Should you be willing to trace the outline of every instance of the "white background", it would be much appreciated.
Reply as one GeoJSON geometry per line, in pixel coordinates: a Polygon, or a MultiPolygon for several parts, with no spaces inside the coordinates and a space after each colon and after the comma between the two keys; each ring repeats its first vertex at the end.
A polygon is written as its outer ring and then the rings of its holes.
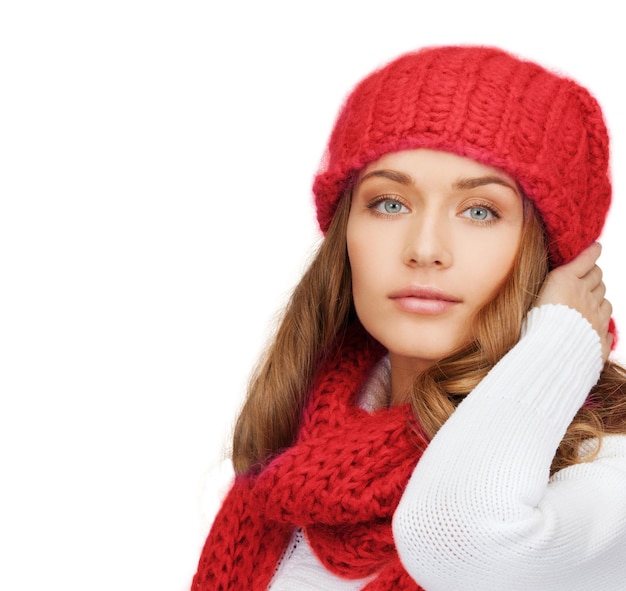
{"type": "MultiPolygon", "coordinates": [[[[249,373],[281,307],[318,240],[309,188],[336,113],[346,93],[365,73],[402,52],[430,44],[463,43],[494,44],[560,70],[592,89],[603,106],[613,138],[615,204],[605,234],[602,262],[618,325],[626,329],[626,287],[620,274],[625,244],[625,184],[626,98],[622,68],[626,47],[618,4],[610,1],[472,2],[367,1],[265,2],[159,0],[55,1],[8,0],[0,7],[0,588],[15,591],[25,589],[182,591],[188,589],[208,527],[207,473],[221,460],[249,373]]],[[[616,352],[623,360],[626,342],[616,352]]]]}

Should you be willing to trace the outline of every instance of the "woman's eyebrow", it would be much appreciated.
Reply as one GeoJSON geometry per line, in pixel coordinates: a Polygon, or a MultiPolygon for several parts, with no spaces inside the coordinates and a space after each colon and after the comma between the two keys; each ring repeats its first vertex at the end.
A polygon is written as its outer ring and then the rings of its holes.
{"type": "Polygon", "coordinates": [[[381,169],[377,170],[374,170],[364,175],[358,182],[359,184],[370,178],[375,177],[379,177],[386,178],[395,182],[405,185],[412,185],[414,182],[412,178],[408,175],[402,172],[396,170],[386,169],[381,169]]]}
{"type": "Polygon", "coordinates": [[[462,178],[456,181],[453,188],[460,190],[467,190],[490,184],[498,184],[509,188],[517,194],[519,193],[518,188],[513,184],[501,177],[493,175],[480,177],[462,178]]]}
{"type": "MultiPolygon", "coordinates": [[[[457,190],[468,190],[483,186],[490,184],[497,184],[506,187],[518,194],[520,194],[516,185],[497,175],[485,175],[487,176],[460,178],[454,183],[453,188],[457,190]]],[[[414,185],[414,181],[411,176],[401,171],[390,169],[378,169],[369,172],[359,179],[358,184],[359,184],[370,178],[377,177],[385,178],[403,185],[414,185]]]]}

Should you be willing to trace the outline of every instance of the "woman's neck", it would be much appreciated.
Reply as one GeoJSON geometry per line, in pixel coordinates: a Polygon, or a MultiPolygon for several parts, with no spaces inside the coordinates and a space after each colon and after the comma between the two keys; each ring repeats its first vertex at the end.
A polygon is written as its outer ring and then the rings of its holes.
{"type": "Polygon", "coordinates": [[[432,365],[431,361],[406,357],[389,352],[390,365],[391,369],[391,383],[390,406],[407,403],[410,399],[411,393],[413,385],[417,377],[432,365]]]}

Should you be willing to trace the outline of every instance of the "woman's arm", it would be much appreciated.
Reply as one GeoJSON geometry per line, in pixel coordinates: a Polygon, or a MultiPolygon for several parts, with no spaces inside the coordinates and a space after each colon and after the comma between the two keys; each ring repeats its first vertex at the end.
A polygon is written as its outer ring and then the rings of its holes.
{"type": "Polygon", "coordinates": [[[534,588],[543,590],[623,590],[626,579],[626,436],[608,437],[600,456],[592,462],[566,468],[549,481],[549,466],[567,427],[597,379],[603,364],[602,346],[598,334],[578,312],[562,305],[545,305],[530,311],[524,336],[456,410],[434,438],[414,472],[395,515],[393,529],[400,558],[410,575],[428,591],[465,589],[511,591],[534,588]]]}

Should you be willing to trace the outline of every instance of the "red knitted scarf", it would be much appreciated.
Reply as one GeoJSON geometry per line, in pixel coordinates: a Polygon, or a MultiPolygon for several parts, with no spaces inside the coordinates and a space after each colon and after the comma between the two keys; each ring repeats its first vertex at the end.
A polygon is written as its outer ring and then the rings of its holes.
{"type": "Polygon", "coordinates": [[[426,439],[421,435],[408,405],[397,406],[369,413],[355,405],[355,398],[374,364],[382,355],[382,348],[357,331],[351,334],[318,374],[310,393],[296,443],[274,459],[262,471],[238,476],[217,517],[205,544],[191,591],[265,591],[295,528],[302,527],[315,554],[329,571],[346,578],[376,577],[363,588],[368,591],[413,591],[421,589],[403,569],[396,553],[391,530],[391,518],[414,467],[426,446],[426,439]]]}

